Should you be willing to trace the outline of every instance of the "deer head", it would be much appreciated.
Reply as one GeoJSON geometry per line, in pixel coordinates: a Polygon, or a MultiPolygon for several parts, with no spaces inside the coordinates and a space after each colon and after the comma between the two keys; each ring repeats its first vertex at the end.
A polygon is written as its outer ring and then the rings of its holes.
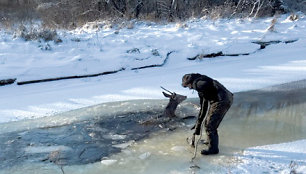
{"type": "Polygon", "coordinates": [[[162,92],[165,97],[169,98],[169,102],[166,107],[164,111],[164,116],[171,117],[175,117],[175,111],[178,105],[179,104],[187,98],[187,96],[185,96],[178,94],[169,91],[164,88],[161,88],[168,92],[169,93],[163,92],[162,92]]]}

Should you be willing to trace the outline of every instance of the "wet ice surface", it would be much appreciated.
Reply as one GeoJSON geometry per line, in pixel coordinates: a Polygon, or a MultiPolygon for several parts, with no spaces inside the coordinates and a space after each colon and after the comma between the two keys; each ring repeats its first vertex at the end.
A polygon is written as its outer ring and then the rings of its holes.
{"type": "MultiPolygon", "coordinates": [[[[48,124],[41,120],[33,123],[41,123],[41,126],[33,125],[28,129],[19,130],[11,127],[19,124],[3,124],[1,130],[0,139],[2,143],[0,152],[1,166],[0,173],[62,173],[61,168],[67,173],[77,174],[82,173],[165,173],[224,173],[233,171],[243,174],[250,160],[239,157],[244,154],[250,154],[252,149],[244,152],[244,148],[306,139],[305,94],[305,81],[292,83],[259,90],[235,93],[234,103],[219,128],[220,140],[220,155],[204,157],[198,153],[194,163],[189,162],[193,155],[193,149],[186,142],[186,138],[193,133],[189,130],[194,120],[185,121],[177,120],[170,122],[166,119],[144,125],[139,124],[145,120],[153,118],[162,113],[164,101],[153,100],[133,101],[102,106],[96,106],[89,108],[85,108],[87,114],[83,113],[85,118],[74,116],[76,121],[59,124],[48,124]],[[240,170],[234,169],[237,165],[244,168],[240,170]],[[127,109],[129,105],[133,105],[134,109],[127,109]],[[104,108],[113,108],[108,111],[104,108]]],[[[196,114],[198,108],[193,104],[198,104],[198,99],[189,99],[178,107],[177,114],[181,117],[196,114]]],[[[290,165],[290,161],[283,161],[283,167],[271,171],[280,171],[290,165]]],[[[206,145],[199,144],[199,152],[206,145]]],[[[297,165],[305,165],[297,161],[297,165]]],[[[251,155],[249,159],[257,158],[251,155]]],[[[71,112],[75,114],[83,112],[71,112]]],[[[54,119],[61,119],[60,117],[54,119]]]]}

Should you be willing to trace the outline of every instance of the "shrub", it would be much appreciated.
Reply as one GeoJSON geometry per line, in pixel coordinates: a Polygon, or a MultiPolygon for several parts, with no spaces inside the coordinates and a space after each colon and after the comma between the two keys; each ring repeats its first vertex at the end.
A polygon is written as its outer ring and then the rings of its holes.
{"type": "Polygon", "coordinates": [[[55,41],[53,42],[58,43],[62,42],[62,41],[55,30],[45,29],[37,29],[33,28],[29,30],[25,27],[23,25],[19,27],[19,28],[15,34],[15,36],[23,38],[26,41],[30,41],[35,40],[47,42],[50,41],[55,41]]]}

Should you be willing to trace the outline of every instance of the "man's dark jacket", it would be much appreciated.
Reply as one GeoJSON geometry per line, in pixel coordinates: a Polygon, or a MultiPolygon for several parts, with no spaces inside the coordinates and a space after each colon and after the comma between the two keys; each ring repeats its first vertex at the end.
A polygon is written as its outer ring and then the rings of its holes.
{"type": "Polygon", "coordinates": [[[201,109],[199,113],[198,120],[195,126],[195,134],[198,135],[200,134],[201,126],[206,114],[208,107],[209,103],[211,104],[217,102],[222,102],[223,100],[227,100],[227,95],[234,95],[228,91],[224,86],[217,81],[207,76],[199,74],[188,74],[185,76],[187,76],[184,83],[192,85],[192,89],[196,90],[198,93],[200,99],[201,109]]]}

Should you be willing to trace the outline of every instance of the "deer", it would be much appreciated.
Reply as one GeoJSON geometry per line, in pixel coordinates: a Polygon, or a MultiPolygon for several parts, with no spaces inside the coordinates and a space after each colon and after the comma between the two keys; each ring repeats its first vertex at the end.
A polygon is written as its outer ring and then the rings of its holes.
{"type": "Polygon", "coordinates": [[[139,123],[143,125],[147,125],[158,124],[168,122],[178,117],[175,115],[175,111],[177,108],[177,106],[187,98],[187,96],[181,95],[174,92],[172,92],[162,87],[161,87],[164,91],[162,92],[165,97],[169,98],[169,101],[162,114],[157,116],[157,117],[144,121],[143,121],[139,123]]]}
{"type": "Polygon", "coordinates": [[[161,87],[162,89],[166,91],[166,92],[162,92],[165,97],[169,98],[169,102],[164,110],[163,115],[163,116],[172,118],[175,117],[176,117],[175,112],[175,110],[178,108],[176,107],[188,97],[183,95],[177,94],[174,92],[172,92],[162,87],[161,87]],[[166,93],[167,91],[169,93],[166,93]]]}

